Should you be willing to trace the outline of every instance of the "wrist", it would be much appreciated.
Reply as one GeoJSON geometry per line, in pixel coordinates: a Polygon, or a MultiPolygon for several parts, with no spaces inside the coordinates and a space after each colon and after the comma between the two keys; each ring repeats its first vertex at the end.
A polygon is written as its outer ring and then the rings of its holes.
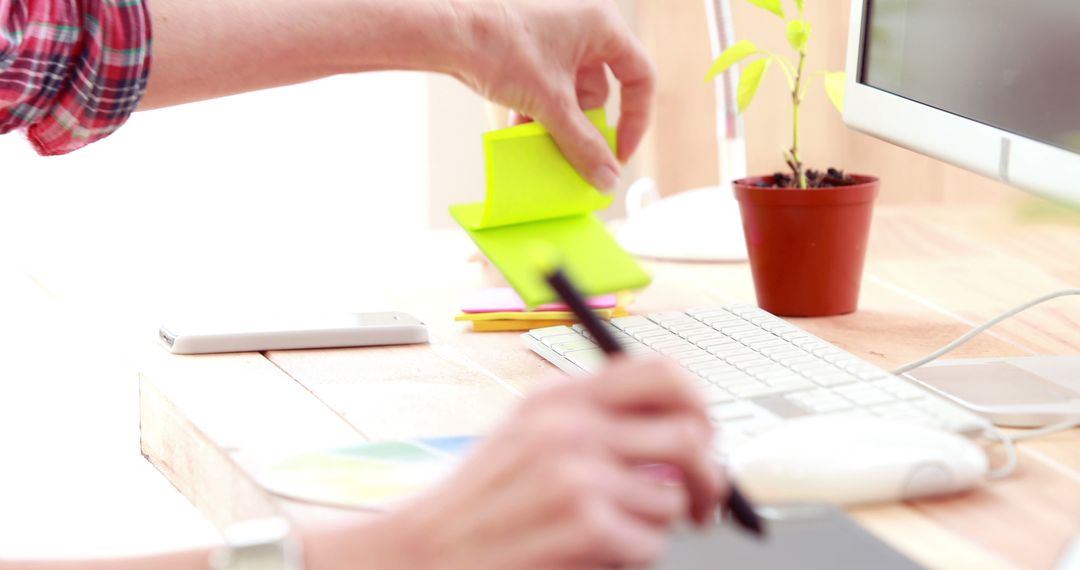
{"type": "Polygon", "coordinates": [[[447,31],[442,37],[444,44],[433,47],[433,53],[440,55],[439,68],[433,70],[454,76],[475,90],[479,90],[481,86],[480,78],[491,73],[506,56],[508,47],[504,39],[513,33],[509,20],[513,17],[503,0],[438,0],[445,17],[443,29],[447,31]]]}
{"type": "Polygon", "coordinates": [[[426,551],[406,518],[393,514],[362,516],[350,515],[344,519],[328,522],[301,530],[304,546],[305,570],[387,570],[426,569],[435,567],[427,563],[426,551]]]}

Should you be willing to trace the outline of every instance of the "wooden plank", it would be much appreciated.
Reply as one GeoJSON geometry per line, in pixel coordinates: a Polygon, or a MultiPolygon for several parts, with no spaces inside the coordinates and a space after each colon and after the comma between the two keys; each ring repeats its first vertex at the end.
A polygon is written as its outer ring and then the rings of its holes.
{"type": "MultiPolygon", "coordinates": [[[[959,497],[917,502],[914,507],[944,527],[993,552],[1021,568],[1052,568],[1057,555],[1080,531],[1080,496],[1076,472],[1067,477],[1053,466],[1023,453],[1017,472],[1005,479],[984,484],[976,491],[959,497]]],[[[1070,434],[1074,445],[1080,444],[1080,437],[1070,434]]]]}
{"type": "Polygon", "coordinates": [[[483,434],[520,396],[482,371],[436,338],[431,346],[303,351],[283,351],[267,353],[268,358],[363,434],[372,439],[389,439],[420,436],[483,434]]]}
{"type": "Polygon", "coordinates": [[[993,550],[973,543],[937,523],[906,504],[899,503],[855,508],[850,513],[860,524],[892,546],[925,567],[953,570],[1003,570],[1016,568],[995,554],[993,550]]]}
{"type": "Polygon", "coordinates": [[[197,356],[174,356],[156,346],[148,346],[141,356],[140,377],[140,425],[142,453],[198,508],[219,528],[236,521],[278,512],[281,504],[255,483],[251,476],[261,465],[289,449],[304,449],[355,443],[361,436],[327,409],[294,381],[257,353],[197,356]]]}
{"type": "MultiPolygon", "coordinates": [[[[465,263],[472,246],[451,234],[441,233],[407,248],[401,258],[425,261],[405,268],[383,294],[430,324],[432,346],[280,352],[216,357],[174,357],[158,349],[143,370],[144,449],[169,478],[219,524],[273,507],[301,516],[331,516],[325,510],[266,497],[251,481],[251,475],[280,447],[322,447],[365,436],[373,438],[480,433],[530,390],[556,376],[551,367],[524,348],[514,333],[474,333],[450,319],[464,292],[495,282],[479,263],[465,263]],[[431,274],[443,276],[436,284],[422,278],[431,274]]],[[[969,217],[954,225],[939,211],[878,209],[859,313],[826,319],[797,319],[795,324],[887,368],[926,353],[966,331],[972,322],[1038,288],[1062,285],[1065,265],[1044,271],[1048,257],[1018,255],[1036,247],[1037,237],[1014,252],[984,237],[1017,230],[1007,218],[975,225],[969,217]]],[[[1080,429],[1054,437],[1022,444],[1022,467],[1016,476],[959,498],[856,510],[856,515],[870,529],[931,568],[1048,567],[1065,539],[1079,530],[1080,429]]],[[[635,311],[648,312],[753,300],[753,287],[746,264],[682,264],[654,262],[655,282],[634,304],[635,311]]],[[[1071,309],[1011,324],[964,347],[957,356],[1013,355],[1074,349],[1079,341],[1071,309]]],[[[1053,241],[1060,254],[1076,256],[1078,230],[1070,229],[1053,241]]]]}
{"type": "MultiPolygon", "coordinates": [[[[952,225],[968,216],[943,217],[939,210],[933,221],[917,215],[898,216],[890,222],[923,239],[936,234],[933,246],[938,254],[879,260],[869,270],[870,280],[889,287],[918,303],[969,325],[980,323],[1003,310],[1043,293],[1066,287],[1070,284],[1043,270],[1038,257],[1019,257],[998,246],[1000,238],[986,238],[1015,230],[1015,225],[999,218],[995,222],[979,226],[978,232],[952,225]]],[[[1071,430],[1053,442],[1039,441],[1022,443],[1019,469],[1012,477],[990,484],[978,493],[959,499],[918,503],[917,508],[950,530],[995,550],[1019,567],[1050,567],[1059,551],[1080,529],[1080,494],[1077,485],[1080,469],[1074,448],[1080,444],[1080,430],[1071,430]]],[[[1080,306],[1066,307],[1058,306],[1038,308],[999,325],[989,334],[1025,354],[1052,354],[1075,353],[1080,346],[1080,306]]],[[[985,356],[1010,356],[1010,351],[989,353],[985,356]]],[[[1069,246],[1056,252],[1069,257],[1069,246]]]]}

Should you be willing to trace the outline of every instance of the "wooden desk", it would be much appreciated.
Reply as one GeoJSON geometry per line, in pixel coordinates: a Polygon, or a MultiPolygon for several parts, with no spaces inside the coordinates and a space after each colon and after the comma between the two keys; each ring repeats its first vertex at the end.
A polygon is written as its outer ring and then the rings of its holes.
{"type": "MultiPolygon", "coordinates": [[[[472,333],[450,319],[464,292],[485,285],[485,270],[468,260],[473,247],[458,233],[437,233],[401,249],[396,277],[382,284],[387,296],[431,325],[431,346],[279,352],[190,357],[174,357],[155,347],[147,352],[141,375],[142,448],[145,455],[216,524],[283,510],[297,516],[331,516],[330,510],[303,506],[268,495],[254,483],[251,475],[286,448],[334,445],[364,439],[481,433],[517,400],[554,373],[551,366],[525,349],[514,334],[472,333]],[[421,270],[440,277],[436,282],[420,278],[421,270]]],[[[882,209],[877,212],[859,312],[843,317],[796,320],[798,325],[886,368],[927,353],[999,311],[1046,292],[1080,284],[1080,226],[1072,222],[1021,222],[1004,209],[882,209]]],[[[1022,444],[1020,469],[1009,479],[984,486],[962,497],[855,509],[854,515],[871,530],[922,563],[935,568],[1050,568],[1072,535],[1080,533],[1080,429],[1022,444]]],[[[1080,301],[1065,299],[1010,320],[960,350],[956,357],[1080,353],[1080,301]]],[[[657,279],[632,308],[638,313],[754,299],[747,265],[651,263],[657,279]]]]}

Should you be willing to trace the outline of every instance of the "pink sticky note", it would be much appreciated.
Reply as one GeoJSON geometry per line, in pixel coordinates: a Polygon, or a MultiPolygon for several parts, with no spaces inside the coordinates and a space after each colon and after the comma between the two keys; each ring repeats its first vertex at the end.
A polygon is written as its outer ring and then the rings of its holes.
{"type": "MultiPolygon", "coordinates": [[[[464,301],[461,310],[465,313],[505,312],[522,312],[526,310],[525,304],[512,288],[493,288],[478,290],[468,295],[464,301]]],[[[588,299],[588,305],[594,309],[601,309],[614,308],[617,303],[617,294],[609,294],[588,299]]],[[[569,311],[568,307],[561,303],[552,303],[538,306],[535,311],[569,311]]]]}

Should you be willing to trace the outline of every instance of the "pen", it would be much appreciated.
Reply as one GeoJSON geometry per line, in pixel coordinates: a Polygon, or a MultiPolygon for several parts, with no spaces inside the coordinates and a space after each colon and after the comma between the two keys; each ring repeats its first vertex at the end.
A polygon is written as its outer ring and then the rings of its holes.
{"type": "MultiPolygon", "coordinates": [[[[555,266],[546,274],[546,281],[570,309],[590,334],[595,342],[608,357],[622,354],[622,348],[609,331],[608,326],[588,307],[587,303],[562,270],[555,266]]],[[[751,504],[734,483],[729,483],[729,492],[726,503],[726,509],[740,526],[759,537],[764,535],[765,530],[762,519],[758,515],[751,504]]]]}

